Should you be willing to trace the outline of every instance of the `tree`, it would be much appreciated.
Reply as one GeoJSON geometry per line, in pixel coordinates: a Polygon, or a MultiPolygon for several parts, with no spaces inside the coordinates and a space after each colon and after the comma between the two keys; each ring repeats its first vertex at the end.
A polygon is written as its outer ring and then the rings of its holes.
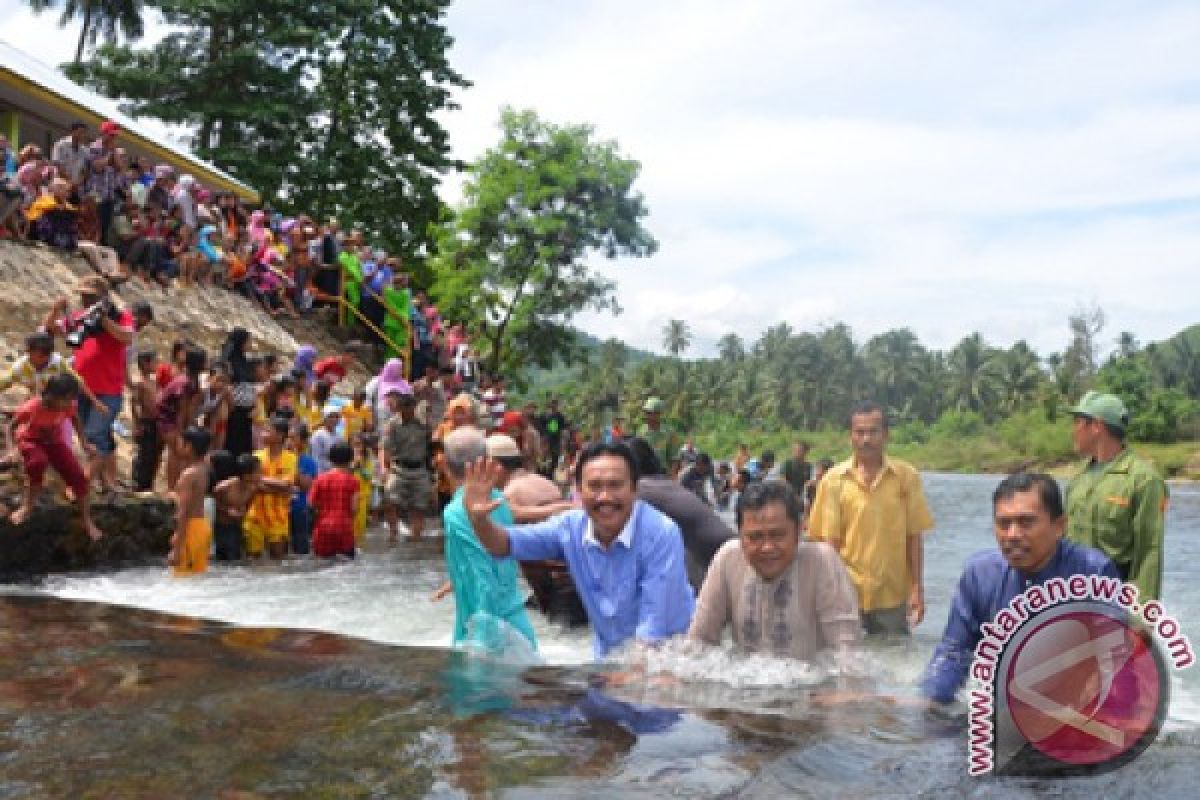
{"type": "MultiPolygon", "coordinates": [[[[79,17],[81,25],[73,63],[78,65],[82,62],[85,45],[95,46],[101,35],[110,43],[115,44],[120,34],[130,40],[140,39],[144,33],[143,4],[140,0],[65,0],[59,21],[59,27],[65,27],[79,17]]],[[[58,0],[29,0],[30,9],[37,13],[58,7],[58,0]]]]}
{"type": "Polygon", "coordinates": [[[1102,309],[1097,306],[1079,308],[1068,317],[1068,325],[1071,332],[1071,341],[1063,355],[1062,369],[1065,373],[1064,379],[1074,388],[1084,389],[1089,387],[1098,367],[1098,337],[1106,322],[1106,318],[1102,309]]]}
{"type": "Polygon", "coordinates": [[[746,355],[745,345],[741,337],[736,333],[730,332],[722,336],[717,342],[718,353],[721,360],[730,364],[736,364],[742,361],[746,355]]]}
{"type": "Polygon", "coordinates": [[[948,399],[957,411],[973,411],[986,414],[992,407],[997,395],[997,381],[993,350],[986,345],[980,333],[976,332],[966,337],[951,350],[948,359],[950,371],[950,391],[948,399]]]}
{"type": "Polygon", "coordinates": [[[298,3],[293,0],[156,0],[150,5],[160,11],[171,32],[150,48],[103,45],[91,61],[68,69],[68,75],[122,101],[124,111],[187,127],[192,150],[261,192],[266,201],[285,210],[341,215],[344,224],[359,224],[390,248],[410,255],[419,250],[431,225],[440,221],[441,207],[436,195],[437,177],[452,166],[445,134],[434,115],[453,106],[450,91],[467,83],[447,65],[445,54],[452,42],[441,21],[449,0],[330,0],[324,3],[298,3]]]}
{"type": "Polygon", "coordinates": [[[1000,409],[1007,415],[1033,404],[1044,376],[1037,355],[1024,340],[1020,340],[1009,349],[998,354],[995,358],[994,367],[1000,409]]]}
{"type": "Polygon", "coordinates": [[[488,370],[512,373],[527,363],[545,365],[564,350],[573,333],[569,324],[575,314],[588,308],[618,312],[613,282],[588,266],[589,254],[649,256],[658,244],[640,222],[647,212],[642,195],[633,189],[641,165],[621,154],[615,142],[596,140],[592,127],[584,125],[557,126],[540,120],[533,111],[504,110],[501,117],[502,140],[471,166],[464,188],[464,206],[438,233],[434,291],[443,312],[455,319],[465,319],[480,331],[488,370]]]}
{"type": "Polygon", "coordinates": [[[691,343],[692,335],[686,320],[670,319],[663,328],[663,347],[672,357],[678,357],[687,350],[691,343]]]}
{"type": "Polygon", "coordinates": [[[910,329],[904,328],[883,333],[870,339],[864,348],[863,358],[874,385],[877,397],[889,408],[898,410],[904,407],[914,393],[916,386],[915,370],[917,360],[923,352],[915,334],[910,329]]]}

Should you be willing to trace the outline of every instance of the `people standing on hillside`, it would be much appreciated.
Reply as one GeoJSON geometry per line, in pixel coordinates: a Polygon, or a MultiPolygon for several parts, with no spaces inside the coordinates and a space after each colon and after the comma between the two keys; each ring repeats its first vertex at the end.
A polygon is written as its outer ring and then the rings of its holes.
{"type": "Polygon", "coordinates": [[[322,473],[314,480],[308,493],[307,501],[314,515],[312,542],[313,555],[320,558],[331,558],[336,557],[355,558],[354,519],[361,489],[359,479],[352,471],[353,451],[350,445],[339,440],[332,447],[329,454],[331,469],[322,473]]]}
{"type": "Polygon", "coordinates": [[[662,418],[665,408],[664,402],[659,397],[649,397],[642,406],[643,422],[636,435],[648,442],[655,452],[670,477],[676,477],[679,469],[679,453],[681,446],[681,437],[672,429],[664,423],[662,418]]]}
{"type": "Polygon", "coordinates": [[[385,517],[389,530],[389,543],[395,543],[398,538],[398,522],[401,515],[405,515],[410,537],[415,540],[421,538],[433,491],[430,479],[432,460],[431,441],[428,429],[415,418],[415,399],[410,390],[407,394],[394,387],[386,396],[394,413],[384,430],[381,438],[380,461],[384,464],[388,475],[385,485],[385,517]]]}
{"type": "Polygon", "coordinates": [[[90,153],[86,143],[87,135],[87,125],[81,121],[71,122],[68,134],[54,143],[51,152],[51,163],[57,168],[60,175],[70,182],[77,192],[82,186],[86,175],[90,153]]]}
{"type": "Polygon", "coordinates": [[[134,319],[130,311],[117,309],[110,298],[108,282],[98,276],[90,276],[81,280],[78,285],[81,310],[69,313],[69,300],[63,297],[56,301],[43,322],[44,331],[66,335],[68,343],[77,343],[73,359],[74,368],[90,391],[89,395],[80,398],[79,410],[85,433],[94,450],[89,466],[89,475],[93,481],[98,480],[104,492],[118,494],[113,424],[122,406],[127,364],[125,349],[133,341],[134,319]],[[100,402],[92,403],[87,396],[94,396],[100,402]]]}
{"type": "Polygon", "coordinates": [[[135,450],[131,471],[131,478],[135,492],[149,492],[153,490],[161,459],[162,445],[157,416],[157,357],[154,349],[144,349],[137,354],[136,363],[137,373],[131,383],[131,406],[134,425],[134,440],[135,450]]]}
{"type": "Polygon", "coordinates": [[[212,541],[212,530],[204,510],[204,502],[209,486],[209,467],[205,458],[211,441],[209,431],[193,426],[180,433],[178,453],[182,468],[175,489],[176,514],[177,518],[175,532],[172,537],[168,563],[175,575],[197,574],[207,571],[209,551],[212,541]]]}
{"type": "Polygon", "coordinates": [[[73,493],[79,508],[84,531],[94,541],[103,537],[100,529],[95,525],[91,515],[87,476],[62,434],[63,424],[68,421],[74,426],[81,448],[90,455],[94,455],[95,447],[87,438],[76,408],[79,386],[74,376],[63,374],[48,378],[39,394],[24,402],[13,414],[9,430],[9,439],[15,442],[22,459],[26,476],[21,506],[9,516],[9,522],[18,526],[24,523],[33,512],[36,500],[43,486],[46,468],[53,467],[73,493]]]}
{"type": "Polygon", "coordinates": [[[221,348],[220,360],[229,366],[231,386],[231,403],[226,431],[225,448],[235,456],[251,453],[254,449],[253,436],[253,415],[257,397],[257,382],[255,365],[248,356],[250,336],[245,328],[236,327],[231,330],[221,348]]]}
{"type": "Polygon", "coordinates": [[[546,412],[541,416],[540,427],[544,435],[546,454],[544,475],[552,479],[558,467],[563,448],[563,438],[569,426],[566,418],[560,408],[558,397],[551,397],[548,401],[546,412]]]}
{"type": "Polygon", "coordinates": [[[197,420],[201,397],[200,377],[206,366],[206,351],[193,347],[188,350],[185,356],[184,373],[173,378],[168,386],[159,392],[156,399],[155,410],[161,444],[166,448],[166,474],[168,491],[173,490],[183,468],[184,460],[182,434],[197,420]]]}
{"type": "Polygon", "coordinates": [[[864,626],[868,634],[908,634],[911,626],[919,625],[924,617],[923,568],[923,535],[934,526],[918,473],[910,464],[887,456],[888,422],[882,406],[870,401],[857,404],[850,413],[850,440],[853,456],[830,470],[819,485],[809,521],[809,539],[829,542],[840,554],[857,589],[864,626]]]}
{"type": "Polygon", "coordinates": [[[1070,411],[1074,418],[1073,441],[1076,452],[1089,460],[1070,482],[1067,492],[1067,537],[1077,543],[1101,550],[1113,561],[1122,579],[1137,586],[1142,603],[1161,597],[1163,546],[1168,491],[1165,483],[1152,466],[1134,455],[1125,440],[1130,416],[1124,404],[1116,395],[1090,391],[1070,411]]]}

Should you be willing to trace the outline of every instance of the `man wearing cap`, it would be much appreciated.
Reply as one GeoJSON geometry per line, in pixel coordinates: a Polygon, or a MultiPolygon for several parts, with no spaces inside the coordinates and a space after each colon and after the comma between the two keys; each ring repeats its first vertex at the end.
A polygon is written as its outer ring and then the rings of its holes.
{"type": "Polygon", "coordinates": [[[1074,542],[1100,550],[1114,562],[1122,579],[1137,586],[1142,602],[1160,597],[1161,589],[1164,519],[1168,496],[1165,483],[1148,463],[1136,457],[1124,442],[1129,416],[1124,403],[1115,395],[1089,390],[1069,412],[1074,416],[1073,439],[1075,451],[1089,461],[1070,482],[1067,492],[1067,537],[1074,542]]]}
{"type": "Polygon", "coordinates": [[[58,169],[61,175],[71,182],[73,186],[77,188],[82,185],[83,181],[86,176],[89,153],[84,141],[87,134],[87,126],[81,121],[72,122],[69,134],[56,142],[51,151],[51,161],[58,169]]]}
{"type": "Polygon", "coordinates": [[[520,449],[512,437],[504,433],[496,433],[487,437],[486,444],[487,457],[501,465],[499,486],[509,504],[516,522],[537,522],[573,507],[569,502],[564,501],[559,487],[547,478],[528,469],[520,449]]]}
{"type": "Polygon", "coordinates": [[[386,400],[393,413],[385,425],[380,445],[380,463],[387,466],[388,474],[385,486],[385,517],[389,530],[389,543],[398,539],[398,520],[401,513],[405,514],[411,539],[419,539],[423,531],[426,511],[430,504],[432,489],[430,474],[432,463],[432,453],[429,429],[415,418],[416,399],[410,389],[393,388],[387,391],[386,400]]]}
{"type": "Polygon", "coordinates": [[[664,409],[664,402],[659,397],[649,397],[642,407],[644,423],[636,435],[647,441],[652,447],[670,476],[674,478],[679,466],[679,453],[682,443],[680,437],[671,429],[663,425],[661,417],[664,409]]]}

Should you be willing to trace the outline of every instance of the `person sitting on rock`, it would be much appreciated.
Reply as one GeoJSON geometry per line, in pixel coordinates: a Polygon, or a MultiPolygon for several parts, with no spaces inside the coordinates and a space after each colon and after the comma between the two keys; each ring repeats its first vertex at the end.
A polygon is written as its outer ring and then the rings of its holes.
{"type": "Polygon", "coordinates": [[[63,421],[72,420],[81,448],[91,456],[95,455],[95,446],[87,440],[77,414],[75,404],[79,391],[79,383],[72,375],[62,374],[48,379],[39,396],[31,398],[14,412],[9,433],[16,442],[22,458],[27,478],[21,505],[10,517],[11,524],[21,525],[29,518],[42,488],[47,467],[53,467],[72,491],[79,507],[84,531],[94,541],[102,538],[102,533],[91,518],[87,475],[61,435],[63,421]]]}
{"type": "Polygon", "coordinates": [[[49,192],[39,195],[26,212],[27,219],[32,226],[33,238],[55,247],[70,251],[76,250],[78,242],[79,209],[68,201],[71,190],[71,184],[62,178],[56,178],[50,182],[49,192]]]}

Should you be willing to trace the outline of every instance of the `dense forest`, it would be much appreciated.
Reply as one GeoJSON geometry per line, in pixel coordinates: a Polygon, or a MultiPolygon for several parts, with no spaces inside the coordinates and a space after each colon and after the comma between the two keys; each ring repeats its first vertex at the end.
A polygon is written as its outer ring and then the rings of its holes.
{"type": "Polygon", "coordinates": [[[1070,315],[1063,330],[1070,335],[1062,352],[1040,355],[1022,340],[1006,348],[991,345],[978,333],[969,334],[947,352],[927,348],[910,329],[894,329],[859,342],[846,325],[836,324],[813,331],[797,331],[784,322],[767,329],[752,345],[733,332],[720,339],[717,358],[683,359],[692,341],[687,321],[669,320],[663,331],[664,357],[634,351],[618,340],[592,341],[575,363],[530,375],[534,397],[558,394],[585,427],[597,427],[617,413],[633,420],[646,396],[661,396],[676,424],[726,454],[736,439],[781,440],[811,432],[844,430],[846,410],[857,400],[873,397],[887,407],[894,426],[893,439],[916,445],[938,437],[958,441],[989,430],[1011,433],[1013,450],[1026,452],[1031,460],[1060,458],[1071,444],[1062,427],[1062,409],[1091,388],[1117,392],[1131,409],[1130,436],[1134,441],[1164,443],[1200,438],[1200,324],[1162,342],[1141,345],[1133,334],[1124,331],[1111,340],[1104,337],[1104,312],[1092,307],[1070,315]]]}

